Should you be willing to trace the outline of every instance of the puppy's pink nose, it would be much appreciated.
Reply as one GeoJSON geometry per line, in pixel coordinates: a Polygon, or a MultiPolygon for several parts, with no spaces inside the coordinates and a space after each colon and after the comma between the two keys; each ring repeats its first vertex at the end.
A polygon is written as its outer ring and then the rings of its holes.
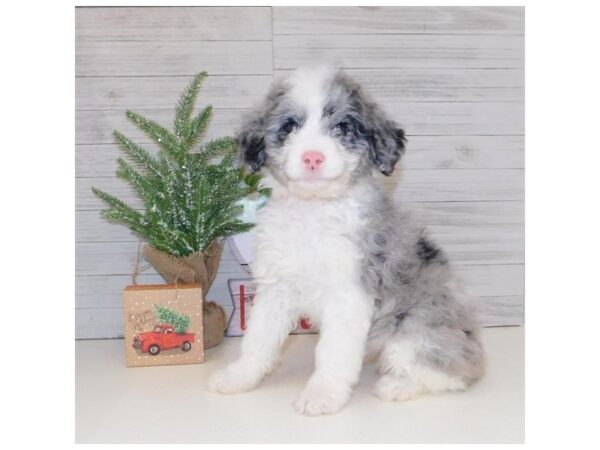
{"type": "Polygon", "coordinates": [[[305,165],[305,168],[311,171],[314,171],[318,169],[320,165],[324,162],[325,156],[321,152],[317,151],[308,151],[302,154],[302,159],[305,165]]]}

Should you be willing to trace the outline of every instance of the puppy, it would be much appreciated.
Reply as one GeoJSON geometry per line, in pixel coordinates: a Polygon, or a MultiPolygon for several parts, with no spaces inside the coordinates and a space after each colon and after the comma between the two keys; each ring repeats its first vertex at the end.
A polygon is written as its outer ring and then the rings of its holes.
{"type": "Polygon", "coordinates": [[[389,177],[405,149],[405,134],[347,75],[327,69],[298,70],[285,79],[274,83],[263,105],[248,117],[236,138],[244,160],[253,170],[262,170],[265,184],[273,189],[272,199],[259,211],[255,230],[256,254],[252,269],[256,285],[255,305],[241,347],[241,357],[211,377],[209,389],[226,395],[253,389],[275,366],[282,344],[300,316],[305,315],[320,326],[320,338],[316,351],[316,369],[295,404],[296,411],[308,415],[332,414],[340,410],[350,399],[352,387],[357,383],[365,355],[376,361],[380,375],[373,392],[384,400],[406,401],[423,393],[462,390],[484,374],[484,355],[474,314],[453,274],[446,255],[408,215],[391,202],[380,186],[380,173],[389,177]]]}

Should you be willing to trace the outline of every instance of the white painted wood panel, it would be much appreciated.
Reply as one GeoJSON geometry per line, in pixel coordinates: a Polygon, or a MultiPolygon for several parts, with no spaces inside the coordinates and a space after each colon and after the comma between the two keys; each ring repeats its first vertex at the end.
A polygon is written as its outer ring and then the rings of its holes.
{"type": "MultiPolygon", "coordinates": [[[[76,276],[76,308],[104,308],[117,305],[122,305],[122,291],[128,285],[133,284],[131,274],[80,275],[76,276]]],[[[226,305],[230,302],[227,279],[249,278],[248,273],[238,264],[223,263],[208,294],[208,298],[226,305]]],[[[161,284],[165,282],[154,269],[144,264],[139,267],[146,269],[137,278],[136,284],[161,284]]],[[[226,259],[233,262],[233,257],[227,249],[226,259]]]]}
{"type": "MultiPolygon", "coordinates": [[[[406,170],[393,177],[384,179],[385,186],[397,201],[492,201],[523,200],[523,169],[471,169],[425,170],[406,170]]],[[[91,187],[95,186],[117,196],[136,208],[142,208],[142,205],[131,188],[121,180],[112,177],[108,178],[76,178],[76,210],[99,210],[103,208],[103,203],[91,192],[91,187]]]]}
{"type": "Polygon", "coordinates": [[[245,74],[272,74],[272,48],[271,41],[84,41],[76,44],[76,76],[169,76],[186,75],[191,76],[203,69],[214,75],[245,74]]]}
{"type": "MultiPolygon", "coordinates": [[[[523,235],[523,226],[519,224],[502,224],[494,227],[479,225],[466,225],[462,226],[442,225],[428,226],[431,236],[444,248],[452,262],[458,265],[509,264],[520,264],[524,262],[523,235]]],[[[139,243],[130,241],[114,242],[110,241],[106,242],[97,242],[77,242],[76,247],[77,275],[94,275],[111,274],[126,275],[132,273],[136,254],[139,243]]],[[[230,253],[223,256],[220,268],[223,272],[235,273],[239,269],[239,265],[230,253]]]]}
{"type": "MultiPolygon", "coordinates": [[[[399,167],[410,169],[481,169],[524,168],[524,136],[409,136],[407,150],[400,163],[399,167]]],[[[116,158],[124,155],[115,143],[101,144],[77,145],[75,154],[76,160],[76,173],[78,177],[114,177],[116,169],[116,158]]],[[[155,152],[157,148],[146,144],[148,149],[155,152]]]]}
{"type": "MultiPolygon", "coordinates": [[[[420,69],[350,69],[345,71],[362,85],[374,98],[384,104],[412,101],[519,101],[523,100],[524,69],[452,69],[424,68],[420,69]]],[[[189,76],[112,77],[80,77],[76,79],[76,110],[155,109],[173,109],[173,103],[189,80],[189,76]]],[[[198,104],[210,104],[216,108],[250,108],[263,99],[271,80],[271,75],[239,75],[227,76],[209,75],[205,80],[198,99],[198,104]]],[[[282,76],[290,72],[289,70],[278,70],[275,75],[282,76]]]]}
{"type": "MultiPolygon", "coordinates": [[[[403,206],[412,210],[416,220],[430,227],[434,227],[445,233],[452,231],[458,234],[467,234],[471,231],[482,231],[491,235],[500,226],[509,228],[514,226],[518,229],[522,229],[524,223],[523,219],[524,203],[519,201],[494,201],[492,202],[408,202],[403,206]]],[[[107,222],[98,210],[84,210],[76,212],[76,242],[88,243],[95,242],[133,242],[139,240],[128,228],[122,225],[107,222]]]]}
{"type": "Polygon", "coordinates": [[[406,146],[407,150],[400,162],[400,166],[409,169],[483,169],[524,168],[524,136],[409,136],[406,146]]]}
{"type": "MultiPolygon", "coordinates": [[[[146,136],[138,128],[131,124],[125,116],[125,110],[100,111],[76,111],[75,117],[76,123],[75,138],[76,144],[99,144],[114,143],[113,131],[117,130],[140,144],[152,144],[146,136]]],[[[206,139],[211,139],[233,133],[242,116],[247,111],[242,109],[213,109],[212,121],[207,130],[206,139]]],[[[174,118],[174,108],[171,109],[158,109],[147,110],[136,109],[137,112],[170,128],[174,118]]]]}
{"type": "Polygon", "coordinates": [[[456,34],[524,34],[524,7],[399,7],[360,6],[356,7],[273,7],[273,35],[286,34],[456,34]]]}
{"type": "MultiPolygon", "coordinates": [[[[449,256],[452,262],[457,265],[469,265],[522,264],[524,260],[523,251],[523,236],[522,227],[514,226],[497,227],[492,233],[486,230],[477,230],[472,227],[466,226],[445,232],[440,231],[440,227],[428,227],[434,240],[439,243],[449,256]]],[[[137,249],[137,242],[95,242],[91,243],[76,243],[77,274],[84,275],[96,275],[107,274],[124,275],[132,273],[137,249]]],[[[239,265],[233,258],[223,257],[220,269],[223,272],[236,273],[239,265]]]]}
{"type": "MultiPolygon", "coordinates": [[[[76,275],[130,275],[133,271],[138,248],[138,242],[133,242],[104,242],[76,243],[75,247],[77,264],[76,271],[76,275]]],[[[235,259],[230,249],[227,244],[224,252],[220,266],[220,271],[231,274],[240,273],[241,268],[235,259]]],[[[147,273],[157,273],[152,270],[147,273]]]]}
{"type": "Polygon", "coordinates": [[[523,296],[508,296],[506,297],[480,297],[478,307],[478,315],[480,323],[484,326],[495,326],[522,325],[524,322],[524,317],[523,296]]]}
{"type": "MultiPolygon", "coordinates": [[[[123,289],[128,285],[132,284],[131,276],[126,275],[112,275],[108,276],[76,276],[76,289],[77,297],[76,308],[92,309],[97,308],[101,309],[122,306],[122,299],[123,289]]],[[[208,298],[226,306],[230,304],[230,297],[228,289],[227,280],[233,278],[249,278],[248,274],[240,268],[238,272],[226,273],[228,272],[219,272],[212,287],[208,294],[208,298]]],[[[161,284],[165,282],[157,273],[139,276],[137,280],[137,284],[161,284]]]]}
{"type": "MultiPolygon", "coordinates": [[[[174,103],[190,80],[189,76],[173,76],[167,77],[160,76],[156,77],[81,77],[76,79],[76,111],[95,110],[165,109],[174,110],[174,103]]],[[[249,108],[259,101],[267,90],[272,78],[272,75],[246,75],[220,76],[210,75],[205,78],[197,100],[197,106],[210,105],[214,108],[249,108]]]]}
{"type": "MultiPolygon", "coordinates": [[[[365,90],[373,96],[375,100],[385,105],[402,102],[417,101],[457,101],[461,102],[472,101],[521,101],[524,97],[524,70],[520,68],[498,69],[474,68],[447,68],[425,67],[423,68],[366,69],[345,69],[345,72],[362,85],[365,90]]],[[[276,70],[275,74],[285,74],[291,70],[276,70]]]]}
{"type": "Polygon", "coordinates": [[[405,202],[404,207],[410,209],[417,220],[428,226],[450,226],[454,227],[471,226],[484,227],[502,225],[524,225],[524,203],[520,201],[462,202],[457,201],[441,202],[428,201],[426,202],[405,202]]]}
{"type": "MultiPolygon", "coordinates": [[[[107,338],[123,338],[124,321],[122,307],[111,308],[76,309],[76,336],[80,339],[92,339],[100,337],[107,338]]],[[[523,307],[521,296],[512,296],[508,297],[479,297],[478,302],[479,321],[485,326],[495,326],[518,325],[523,324],[523,307]]]]}
{"type": "MultiPolygon", "coordinates": [[[[432,225],[428,227],[431,235],[442,247],[456,264],[520,264],[524,262],[523,232],[523,226],[514,224],[492,226],[464,225],[465,226],[432,225]]],[[[138,243],[129,241],[98,241],[76,243],[77,273],[88,275],[97,275],[106,273],[125,274],[132,272],[134,257],[138,243]]],[[[235,259],[224,256],[221,268],[222,271],[234,272],[238,265],[235,259]]]]}
{"type": "Polygon", "coordinates": [[[510,35],[377,35],[373,34],[361,35],[334,35],[312,34],[310,35],[273,35],[275,69],[289,69],[320,64],[330,64],[340,68],[374,68],[381,69],[404,68],[524,68],[523,37],[510,35]]]}
{"type": "Polygon", "coordinates": [[[100,8],[76,8],[76,38],[77,42],[92,41],[154,41],[158,42],[171,41],[239,40],[249,41],[256,40],[271,40],[271,9],[267,7],[234,8],[228,7],[213,7],[207,8],[195,7],[102,7],[100,8]]]}
{"type": "MultiPolygon", "coordinates": [[[[76,308],[83,308],[87,309],[100,308],[113,308],[122,306],[123,302],[122,296],[123,290],[126,286],[133,284],[131,275],[97,275],[93,276],[75,276],[76,303],[76,308]]],[[[137,284],[160,284],[165,282],[154,270],[151,274],[145,272],[137,276],[137,284]]]]}
{"type": "Polygon", "coordinates": [[[384,104],[385,109],[405,130],[408,136],[418,135],[524,135],[524,104],[515,102],[425,102],[412,102],[384,104]]]}
{"type": "MultiPolygon", "coordinates": [[[[520,264],[512,264],[510,265],[455,265],[455,271],[464,283],[470,295],[477,297],[515,297],[522,296],[524,291],[524,266],[520,264]]],[[[91,276],[81,275],[76,277],[77,308],[114,308],[122,306],[122,289],[133,282],[130,275],[97,275],[91,276]]],[[[236,274],[220,274],[208,296],[213,299],[218,299],[227,294],[226,277],[246,278],[247,274],[242,269],[236,274]]],[[[139,275],[137,280],[138,284],[163,283],[162,278],[154,272],[150,270],[139,275]]]]}
{"type": "MultiPolygon", "coordinates": [[[[405,130],[408,136],[463,136],[486,135],[524,135],[524,107],[522,103],[504,102],[407,102],[388,105],[383,105],[388,112],[405,130]]],[[[150,140],[127,121],[123,111],[76,111],[76,144],[100,144],[113,142],[112,131],[117,129],[139,143],[146,143],[150,140]]],[[[214,109],[212,125],[209,127],[208,138],[234,133],[239,126],[240,120],[247,110],[243,109],[214,109]]],[[[172,123],[174,113],[172,109],[136,109],[140,114],[166,125],[172,123]]]]}
{"type": "MultiPolygon", "coordinates": [[[[383,180],[396,200],[407,202],[451,257],[469,292],[479,297],[484,325],[523,324],[523,225],[524,109],[523,7],[442,7],[344,7],[299,8],[293,7],[183,7],[143,8],[78,8],[76,12],[76,336],[80,338],[115,337],[122,335],[122,288],[129,283],[138,240],[122,226],[106,223],[99,215],[100,204],[89,192],[92,184],[131,201],[131,192],[114,175],[116,157],[120,155],[111,135],[116,128],[147,148],[156,148],[124,118],[124,110],[133,109],[168,126],[172,123],[174,102],[191,75],[203,69],[209,72],[197,106],[214,105],[214,115],[207,139],[234,133],[243,114],[265,94],[272,77],[299,66],[327,62],[346,69],[408,132],[408,150],[395,176],[383,180]]],[[[220,272],[208,297],[222,301],[228,298],[227,278],[247,276],[226,247],[220,272]]],[[[140,276],[140,282],[160,282],[160,277],[151,269],[140,276]]]]}
{"type": "Polygon", "coordinates": [[[425,170],[405,170],[400,172],[395,176],[384,179],[384,183],[393,199],[400,202],[407,201],[433,202],[446,201],[491,201],[524,200],[524,182],[522,169],[469,169],[425,170]]]}

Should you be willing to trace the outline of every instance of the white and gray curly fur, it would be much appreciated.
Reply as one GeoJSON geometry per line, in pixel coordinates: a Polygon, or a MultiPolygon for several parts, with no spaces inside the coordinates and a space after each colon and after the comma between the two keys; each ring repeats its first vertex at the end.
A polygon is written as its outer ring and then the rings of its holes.
{"type": "Polygon", "coordinates": [[[366,357],[377,362],[380,374],[373,393],[385,400],[406,400],[428,392],[462,390],[484,375],[484,358],[479,329],[471,307],[451,269],[447,256],[409,215],[388,198],[380,186],[380,175],[390,175],[405,149],[405,134],[346,74],[323,68],[297,71],[274,83],[263,105],[249,115],[237,136],[243,159],[252,169],[263,172],[265,184],[273,188],[272,199],[260,211],[255,231],[256,255],[252,268],[258,290],[239,359],[211,377],[210,389],[222,393],[235,393],[253,389],[277,362],[281,345],[300,316],[307,316],[320,327],[320,340],[316,350],[315,372],[294,405],[299,412],[309,415],[335,413],[347,403],[366,357]],[[308,171],[302,155],[317,149],[324,159],[318,171],[308,171]]]}

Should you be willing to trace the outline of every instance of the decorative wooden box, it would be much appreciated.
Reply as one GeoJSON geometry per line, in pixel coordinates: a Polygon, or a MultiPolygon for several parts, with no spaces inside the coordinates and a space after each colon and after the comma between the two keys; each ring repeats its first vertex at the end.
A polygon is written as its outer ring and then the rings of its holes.
{"type": "Polygon", "coordinates": [[[200,363],[204,362],[202,290],[199,284],[191,285],[134,285],[126,287],[124,294],[126,361],[128,367],[200,363]]]}

